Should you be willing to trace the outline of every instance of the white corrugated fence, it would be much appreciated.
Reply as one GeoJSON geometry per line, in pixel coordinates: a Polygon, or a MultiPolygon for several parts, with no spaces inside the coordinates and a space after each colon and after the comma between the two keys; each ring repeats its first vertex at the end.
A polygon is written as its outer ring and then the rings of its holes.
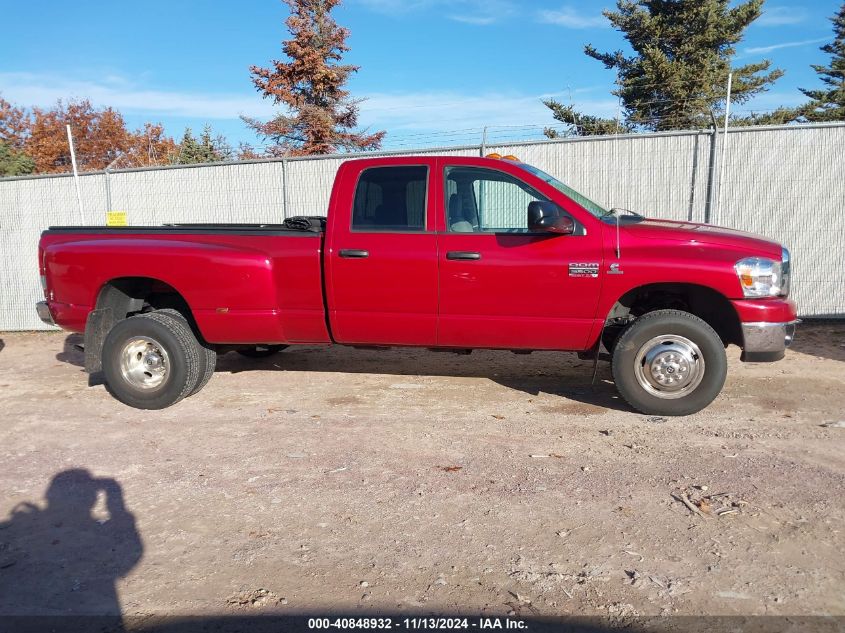
{"type": "MultiPolygon", "coordinates": [[[[716,138],[716,152],[710,152],[714,137],[710,131],[572,138],[552,141],[420,150],[403,154],[474,155],[493,152],[513,155],[544,170],[603,205],[628,208],[650,216],[712,223],[762,234],[784,243],[793,254],[793,292],[802,316],[845,317],[845,124],[814,125],[731,129],[720,187],[718,181],[720,171],[710,157],[719,157],[723,136],[716,138]]],[[[345,160],[374,154],[353,155],[119,171],[81,175],[83,218],[79,212],[73,180],[68,176],[0,179],[0,331],[47,329],[35,315],[34,304],[43,297],[38,277],[36,250],[40,232],[49,225],[104,224],[107,209],[126,211],[131,225],[155,225],[167,222],[276,222],[293,215],[325,215],[336,168],[345,160]]]]}

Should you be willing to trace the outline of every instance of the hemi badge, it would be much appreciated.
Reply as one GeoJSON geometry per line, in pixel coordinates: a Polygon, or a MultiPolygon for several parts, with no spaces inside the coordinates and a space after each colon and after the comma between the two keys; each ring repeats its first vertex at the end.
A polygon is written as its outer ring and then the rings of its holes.
{"type": "Polygon", "coordinates": [[[599,267],[599,263],[569,263],[569,277],[598,277],[599,267]]]}

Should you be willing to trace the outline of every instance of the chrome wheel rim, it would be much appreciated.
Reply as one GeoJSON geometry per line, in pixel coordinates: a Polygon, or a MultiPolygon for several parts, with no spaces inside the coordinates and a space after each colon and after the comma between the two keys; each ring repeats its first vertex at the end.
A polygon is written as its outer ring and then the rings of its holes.
{"type": "Polygon", "coordinates": [[[120,368],[122,376],[127,383],[136,388],[146,390],[156,389],[166,382],[169,375],[170,364],[168,355],[163,346],[152,338],[141,336],[130,339],[123,347],[120,354],[120,368]]]}
{"type": "Polygon", "coordinates": [[[634,372],[638,382],[643,389],[654,396],[664,399],[676,399],[686,396],[697,388],[703,379],[705,371],[705,363],[699,347],[689,339],[678,335],[662,335],[651,339],[641,346],[634,360],[634,372]]]}

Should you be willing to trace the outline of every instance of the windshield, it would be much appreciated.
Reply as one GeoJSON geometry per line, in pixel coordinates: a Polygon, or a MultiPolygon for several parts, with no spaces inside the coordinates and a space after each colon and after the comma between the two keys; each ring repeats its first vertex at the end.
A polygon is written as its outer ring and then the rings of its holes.
{"type": "Polygon", "coordinates": [[[595,216],[600,218],[609,212],[601,206],[550,175],[535,167],[524,163],[519,163],[518,166],[527,171],[560,191],[586,209],[595,216]]]}

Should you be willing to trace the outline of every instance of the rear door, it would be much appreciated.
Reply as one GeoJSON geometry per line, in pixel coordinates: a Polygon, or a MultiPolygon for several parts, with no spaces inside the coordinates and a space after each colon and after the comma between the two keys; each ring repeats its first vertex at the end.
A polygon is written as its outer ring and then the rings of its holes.
{"type": "MultiPolygon", "coordinates": [[[[443,180],[443,194],[438,214],[441,230],[439,237],[440,312],[438,342],[440,346],[575,350],[584,348],[594,321],[601,281],[601,235],[594,222],[588,227],[573,213],[577,226],[575,235],[563,235],[530,233],[527,228],[527,207],[532,200],[549,200],[552,196],[540,193],[541,183],[530,184],[520,177],[522,169],[492,168],[490,161],[479,162],[478,166],[463,162],[450,164],[450,159],[441,159],[439,167],[443,180]]],[[[568,211],[573,208],[571,201],[555,200],[568,211]]]]}
{"type": "Polygon", "coordinates": [[[371,164],[360,171],[351,170],[346,173],[352,181],[342,184],[342,194],[335,203],[327,253],[327,296],[333,336],[337,342],[355,344],[412,345],[430,346],[436,343],[437,311],[437,237],[434,231],[435,199],[430,194],[436,163],[434,159],[414,159],[411,165],[406,160],[385,159],[371,164]]]}

